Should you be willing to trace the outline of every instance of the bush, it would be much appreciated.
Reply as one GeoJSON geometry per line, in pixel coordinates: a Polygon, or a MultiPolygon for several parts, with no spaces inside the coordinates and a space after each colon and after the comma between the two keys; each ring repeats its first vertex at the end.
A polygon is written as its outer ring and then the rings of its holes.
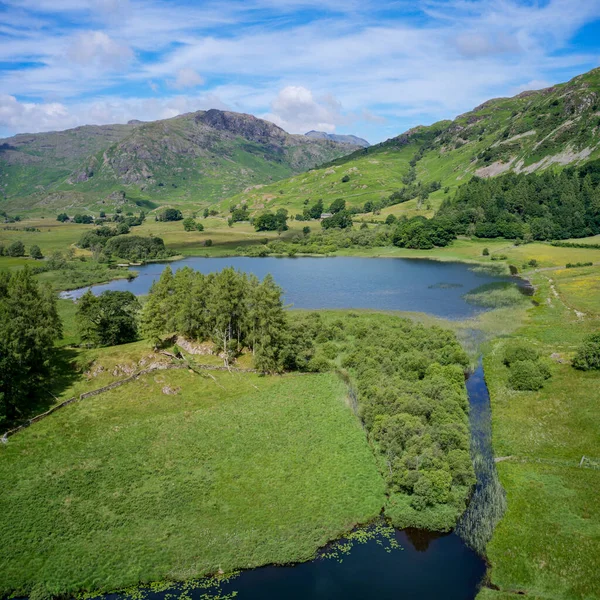
{"type": "Polygon", "coordinates": [[[509,367],[513,364],[520,361],[538,361],[539,355],[537,349],[523,342],[517,342],[506,347],[504,354],[503,363],[509,367]]]}
{"type": "Polygon", "coordinates": [[[524,360],[513,363],[511,367],[508,381],[511,388],[518,391],[536,391],[542,388],[546,378],[539,365],[536,361],[530,360],[524,360]]]}
{"type": "Polygon", "coordinates": [[[7,255],[13,257],[20,257],[25,255],[25,249],[24,244],[20,240],[16,240],[9,245],[6,251],[7,255]]]}
{"type": "Polygon", "coordinates": [[[577,369],[586,371],[591,370],[600,370],[600,332],[591,335],[585,338],[582,344],[579,348],[575,357],[572,363],[573,367],[577,369]]]}
{"type": "Polygon", "coordinates": [[[487,247],[483,249],[482,254],[484,256],[489,256],[490,253],[488,248],[487,247]]]}
{"type": "Polygon", "coordinates": [[[206,239],[204,243],[205,247],[209,247],[213,245],[213,243],[212,239],[206,239]]]}
{"type": "Polygon", "coordinates": [[[344,175],[341,180],[344,184],[345,183],[351,180],[349,175],[344,175]]]}
{"type": "Polygon", "coordinates": [[[31,257],[31,258],[38,259],[42,259],[44,258],[39,246],[35,245],[30,246],[30,251],[29,253],[31,257]]]}

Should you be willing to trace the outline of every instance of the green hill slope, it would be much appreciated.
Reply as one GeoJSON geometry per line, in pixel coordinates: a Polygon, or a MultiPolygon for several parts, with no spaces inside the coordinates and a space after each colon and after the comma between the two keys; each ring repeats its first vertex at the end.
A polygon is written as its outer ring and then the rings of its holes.
{"type": "Polygon", "coordinates": [[[288,134],[272,123],[247,115],[216,110],[192,113],[165,120],[145,123],[134,121],[126,125],[86,126],[62,132],[17,135],[0,141],[0,208],[10,213],[33,211],[47,212],[76,207],[96,211],[122,202],[151,207],[155,204],[208,204],[236,193],[250,186],[281,179],[352,152],[357,146],[288,134]]]}
{"type": "Polygon", "coordinates": [[[384,212],[431,215],[447,193],[475,175],[489,177],[508,172],[528,173],[554,169],[600,157],[600,69],[595,69],[568,82],[535,92],[525,92],[515,97],[491,100],[451,121],[442,121],[427,127],[416,127],[399,136],[323,165],[319,168],[267,186],[244,192],[221,203],[224,210],[231,204],[245,202],[253,209],[284,207],[294,213],[301,212],[305,204],[322,198],[326,207],[336,198],[344,198],[349,207],[363,207],[367,201],[382,205],[394,204],[384,212]],[[390,194],[404,189],[402,202],[389,200],[390,194]],[[433,192],[431,184],[438,182],[441,188],[433,192]]]}

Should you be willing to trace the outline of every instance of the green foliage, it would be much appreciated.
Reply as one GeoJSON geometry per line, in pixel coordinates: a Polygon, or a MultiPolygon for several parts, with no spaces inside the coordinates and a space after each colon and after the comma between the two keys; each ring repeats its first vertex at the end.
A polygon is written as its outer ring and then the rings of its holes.
{"type": "Polygon", "coordinates": [[[508,174],[496,178],[482,179],[475,177],[458,189],[454,199],[444,201],[439,213],[449,218],[455,225],[456,233],[474,235],[480,237],[530,238],[536,240],[547,240],[589,236],[600,233],[600,183],[594,184],[591,175],[572,169],[557,173],[549,171],[541,175],[508,174]]]}
{"type": "Polygon", "coordinates": [[[328,209],[330,213],[335,214],[339,212],[344,211],[346,208],[346,203],[344,199],[342,198],[338,198],[332,202],[328,209]]]}
{"type": "Polygon", "coordinates": [[[333,214],[331,217],[326,218],[321,221],[321,226],[325,229],[330,229],[334,228],[341,229],[351,228],[353,223],[351,214],[347,211],[342,209],[333,214]]]}
{"type": "Polygon", "coordinates": [[[431,249],[436,246],[446,246],[452,242],[455,237],[451,223],[444,219],[433,219],[429,220],[422,217],[415,217],[409,220],[405,219],[401,219],[396,227],[393,236],[393,241],[394,245],[405,248],[420,249],[431,249]]]}
{"type": "Polygon", "coordinates": [[[532,361],[537,361],[540,357],[538,350],[529,343],[521,342],[513,342],[505,347],[503,359],[503,363],[508,367],[517,362],[529,360],[532,361]]]}
{"type": "Polygon", "coordinates": [[[92,224],[94,221],[93,216],[88,214],[83,215],[81,214],[76,214],[73,219],[74,222],[80,224],[92,224]]]}
{"type": "Polygon", "coordinates": [[[572,365],[577,369],[585,371],[592,370],[600,370],[600,333],[593,333],[585,338],[578,350],[573,360],[572,365]]]}
{"type": "Polygon", "coordinates": [[[0,423],[14,421],[24,414],[40,392],[48,377],[54,354],[53,349],[55,341],[62,336],[62,325],[57,312],[55,296],[48,285],[40,286],[29,269],[25,269],[10,274],[0,271],[0,423]]]}
{"type": "Polygon", "coordinates": [[[573,268],[577,268],[593,266],[593,262],[589,261],[591,262],[584,262],[570,263],[570,262],[566,264],[566,268],[568,269],[573,268]]]}
{"type": "Polygon", "coordinates": [[[78,323],[81,340],[83,345],[90,347],[118,345],[134,341],[137,337],[137,314],[140,308],[138,300],[132,292],[106,291],[96,297],[89,289],[79,300],[76,318],[78,323]]]}
{"type": "Polygon", "coordinates": [[[464,509],[465,499],[475,479],[469,453],[468,405],[463,374],[469,361],[453,333],[436,327],[427,328],[404,319],[373,320],[357,318],[347,320],[342,334],[355,339],[340,363],[348,369],[356,383],[358,410],[369,437],[380,457],[380,466],[392,498],[389,516],[403,526],[422,526],[447,530],[451,528],[464,509]]]}
{"type": "Polygon", "coordinates": [[[509,375],[508,382],[511,388],[518,391],[536,391],[542,388],[544,384],[545,377],[537,362],[532,360],[521,360],[511,365],[509,375]]]}
{"type": "Polygon", "coordinates": [[[111,237],[106,243],[104,247],[105,254],[109,256],[114,256],[133,261],[166,258],[172,254],[165,248],[163,240],[157,237],[145,237],[128,235],[111,237]]]}
{"type": "Polygon", "coordinates": [[[483,249],[482,254],[484,256],[489,256],[490,253],[488,248],[487,247],[483,249]]]}
{"type": "Polygon", "coordinates": [[[529,302],[528,298],[521,292],[516,284],[511,282],[493,282],[478,287],[463,296],[468,303],[486,308],[499,308],[512,306],[516,306],[520,304],[525,304],[529,302]]]}
{"type": "Polygon", "coordinates": [[[32,245],[30,248],[29,253],[30,257],[36,259],[43,259],[44,257],[38,245],[32,245]]]}
{"type": "Polygon", "coordinates": [[[69,220],[69,218],[67,214],[65,213],[59,213],[57,217],[57,221],[61,222],[65,222],[69,220]]]}
{"type": "Polygon", "coordinates": [[[278,209],[276,213],[269,211],[265,211],[254,218],[253,223],[256,231],[284,231],[288,229],[287,222],[287,218],[288,214],[286,209],[278,209]]]}
{"type": "Polygon", "coordinates": [[[184,219],[183,220],[183,226],[185,231],[193,231],[197,229],[197,224],[194,218],[192,217],[188,217],[184,219]]]}
{"type": "Polygon", "coordinates": [[[7,247],[6,252],[7,256],[16,257],[24,256],[25,252],[25,248],[23,242],[16,240],[7,247]]]}
{"type": "MultiPolygon", "coordinates": [[[[244,347],[252,349],[254,366],[262,372],[274,373],[293,368],[305,368],[308,360],[305,336],[308,330],[301,332],[294,327],[290,327],[284,312],[281,297],[282,291],[268,274],[261,283],[256,277],[241,273],[229,268],[217,273],[206,275],[185,267],[174,274],[167,266],[158,281],[153,284],[143,311],[141,322],[143,334],[156,346],[160,345],[163,336],[168,333],[176,332],[191,340],[211,340],[222,354],[226,365],[236,358],[244,347]],[[299,354],[306,358],[299,359],[299,354]]],[[[308,340],[309,352],[312,347],[312,340],[308,340]]]]}
{"type": "Polygon", "coordinates": [[[166,208],[157,215],[156,220],[161,221],[175,221],[182,220],[183,218],[181,211],[177,209],[171,208],[166,208]]]}

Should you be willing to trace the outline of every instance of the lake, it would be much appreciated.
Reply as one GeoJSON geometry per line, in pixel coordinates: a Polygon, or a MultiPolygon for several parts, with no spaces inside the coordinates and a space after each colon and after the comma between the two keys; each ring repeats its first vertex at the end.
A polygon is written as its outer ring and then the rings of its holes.
{"type": "MultiPolygon", "coordinates": [[[[472,266],[468,264],[415,259],[340,257],[309,258],[241,257],[219,258],[189,257],[169,264],[174,271],[187,266],[204,273],[215,272],[229,266],[253,274],[262,279],[269,272],[283,289],[285,302],[296,308],[309,309],[340,309],[344,308],[413,311],[424,312],[437,316],[452,319],[468,318],[482,312],[482,308],[467,303],[462,296],[483,285],[496,282],[512,282],[526,289],[526,281],[508,276],[500,277],[474,271],[472,266]]],[[[132,268],[140,275],[131,281],[123,279],[90,287],[95,294],[108,290],[130,291],[137,295],[147,294],[153,281],[159,278],[166,263],[154,263],[132,268]]],[[[63,293],[63,297],[76,299],[82,295],[88,288],[63,293]]]]}

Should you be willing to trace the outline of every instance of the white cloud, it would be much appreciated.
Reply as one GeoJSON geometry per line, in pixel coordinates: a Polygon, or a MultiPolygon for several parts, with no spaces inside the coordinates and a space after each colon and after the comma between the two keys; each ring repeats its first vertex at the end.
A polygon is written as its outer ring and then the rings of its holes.
{"type": "Polygon", "coordinates": [[[93,65],[109,68],[123,68],[133,57],[133,51],[127,45],[117,42],[109,37],[105,32],[99,31],[84,31],[77,35],[67,50],[68,57],[74,62],[84,66],[93,65]]]}
{"type": "Polygon", "coordinates": [[[173,87],[179,89],[183,89],[201,86],[204,84],[204,79],[193,69],[186,67],[178,70],[176,78],[172,83],[173,87]]]}
{"type": "Polygon", "coordinates": [[[336,125],[347,120],[341,112],[342,108],[338,100],[330,95],[324,96],[317,101],[310,90],[301,86],[287,86],[281,90],[271,104],[271,112],[264,116],[290,133],[304,133],[310,130],[316,130],[328,132],[335,132],[336,125]]]}
{"type": "Polygon", "coordinates": [[[209,93],[196,96],[179,95],[165,98],[134,98],[124,99],[115,97],[89,102],[76,103],[68,106],[59,102],[37,103],[20,102],[13,96],[0,94],[0,134],[4,129],[8,132],[31,132],[61,130],[88,124],[102,124],[125,123],[132,119],[147,121],[171,118],[181,114],[214,108],[230,110],[230,106],[225,103],[216,95],[209,93]]]}

